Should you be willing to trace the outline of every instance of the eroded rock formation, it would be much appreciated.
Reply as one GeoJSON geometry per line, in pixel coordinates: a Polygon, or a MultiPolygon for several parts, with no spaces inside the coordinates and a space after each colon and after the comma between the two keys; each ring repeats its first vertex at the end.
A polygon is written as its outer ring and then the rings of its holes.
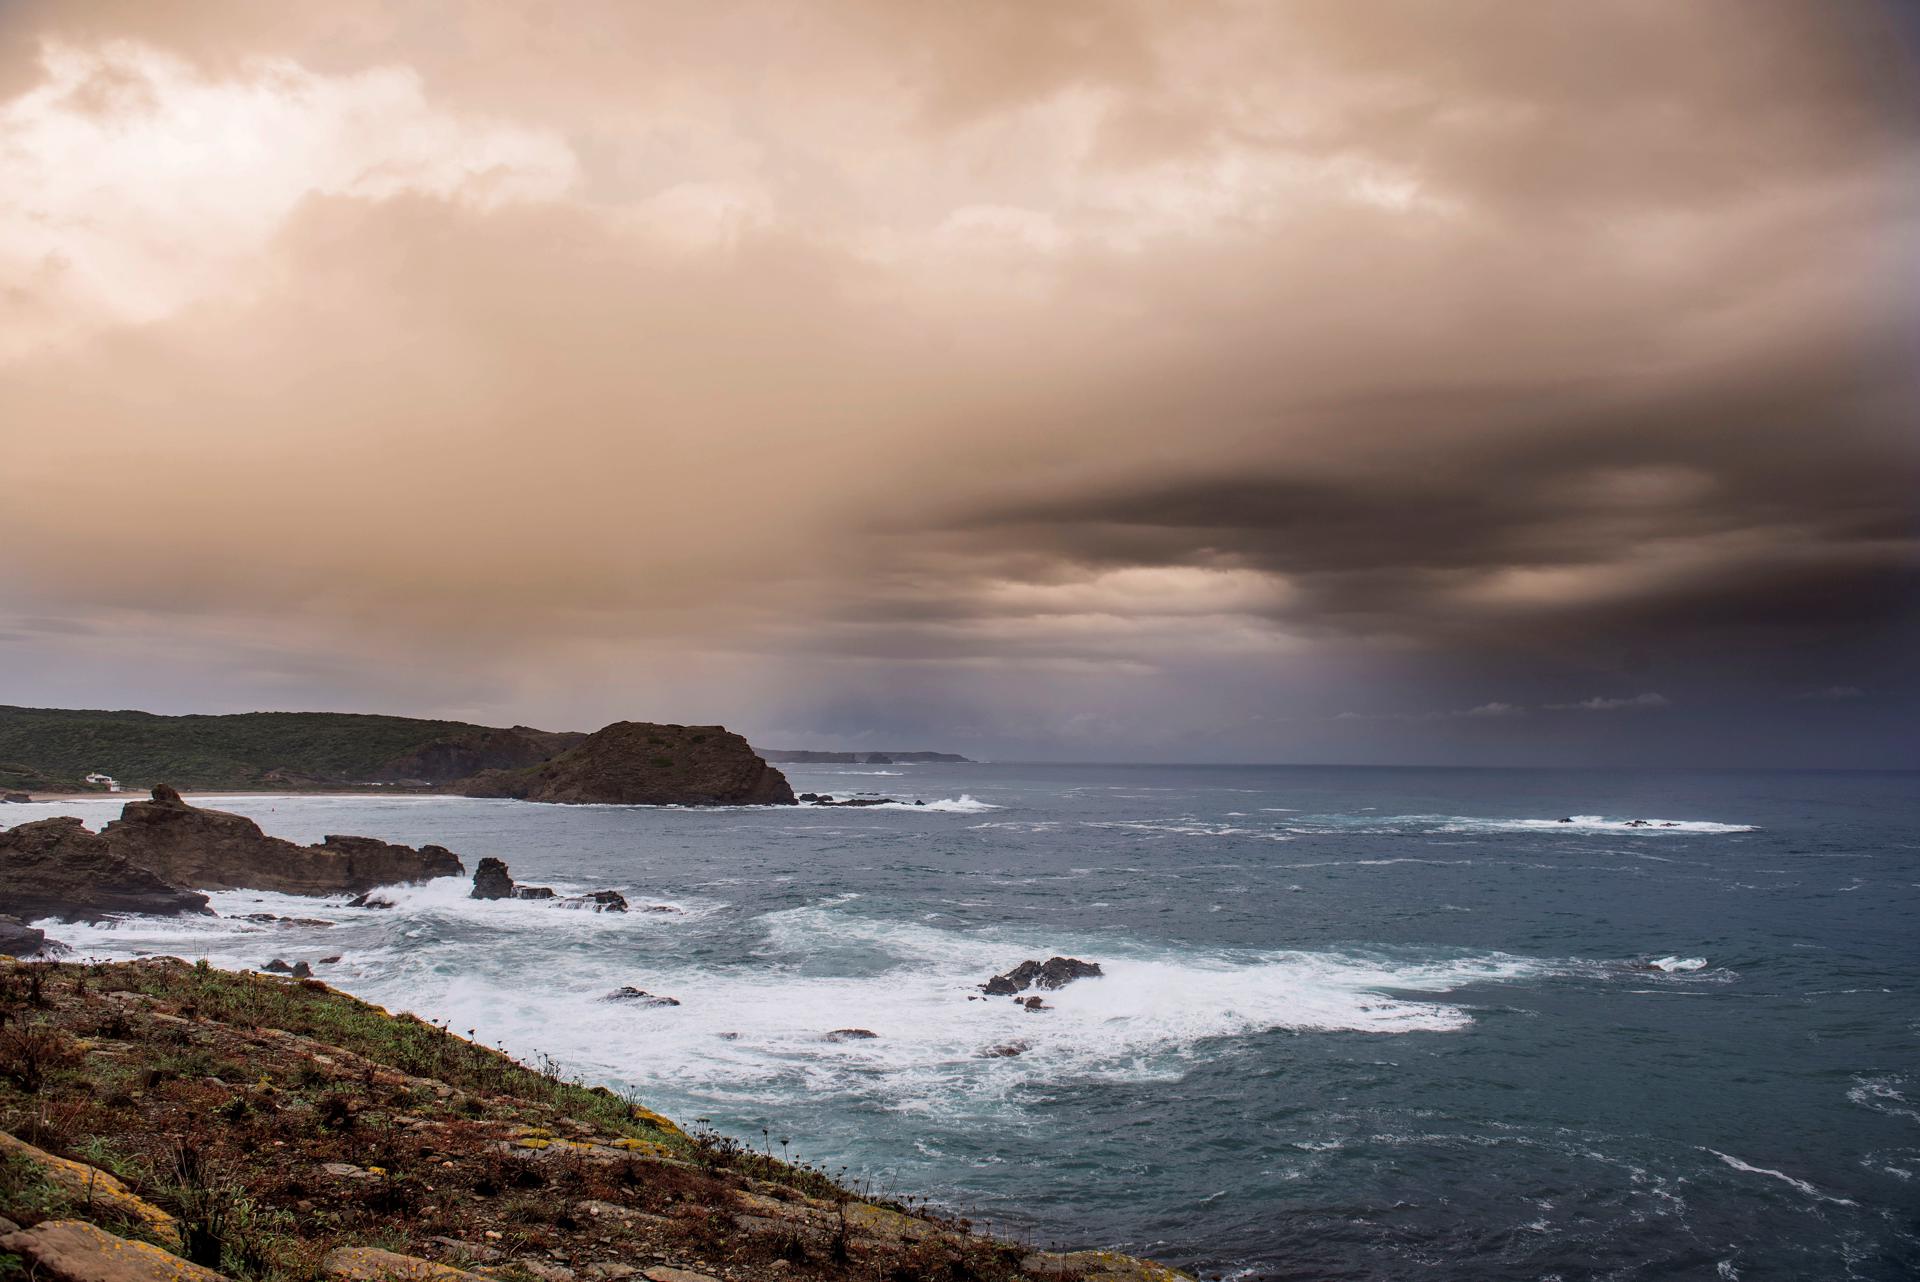
{"type": "Polygon", "coordinates": [[[206,896],[179,889],[152,871],[131,861],[76,817],[57,817],[24,824],[0,833],[0,900],[11,914],[26,922],[46,918],[84,922],[103,921],[122,914],[178,915],[211,913],[206,896]]]}
{"type": "Polygon", "coordinates": [[[785,777],[756,755],[745,739],[718,726],[688,726],[619,721],[596,732],[576,746],[543,763],[525,769],[484,771],[463,784],[464,795],[576,804],[683,805],[687,806],[794,804],[796,799],[785,777]]]}
{"type": "Polygon", "coordinates": [[[244,888],[310,895],[365,892],[379,886],[423,881],[464,872],[461,861],[443,846],[431,845],[416,849],[367,837],[328,835],[319,845],[303,846],[265,834],[253,820],[234,814],[191,806],[171,787],[162,783],[153,789],[152,800],[131,802],[100,834],[111,850],[131,864],[151,871],[172,886],[211,890],[244,888]]]}

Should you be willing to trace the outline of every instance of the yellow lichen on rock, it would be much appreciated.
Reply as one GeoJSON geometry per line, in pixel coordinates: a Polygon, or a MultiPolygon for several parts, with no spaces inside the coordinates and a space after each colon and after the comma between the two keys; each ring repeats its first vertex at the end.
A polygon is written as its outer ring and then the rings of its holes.
{"type": "Polygon", "coordinates": [[[321,1274],[340,1282],[486,1282],[480,1275],[450,1266],[373,1247],[341,1247],[329,1252],[321,1262],[321,1274]]]}
{"type": "Polygon", "coordinates": [[[84,1163],[54,1155],[4,1132],[0,1132],[0,1153],[23,1158],[39,1167],[44,1177],[72,1197],[90,1205],[95,1211],[148,1231],[163,1240],[175,1240],[178,1235],[177,1221],[161,1208],[135,1194],[114,1176],[84,1163]]]}
{"type": "Polygon", "coordinates": [[[29,1262],[29,1275],[52,1282],[226,1282],[223,1275],[180,1258],[148,1243],[125,1239],[80,1220],[48,1220],[26,1230],[0,1236],[0,1252],[17,1255],[29,1262]]]}

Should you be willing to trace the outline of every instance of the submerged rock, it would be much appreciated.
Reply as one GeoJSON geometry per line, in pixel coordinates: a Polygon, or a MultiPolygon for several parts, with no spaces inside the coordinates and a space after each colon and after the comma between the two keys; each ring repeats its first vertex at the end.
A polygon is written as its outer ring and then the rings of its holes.
{"type": "Polygon", "coordinates": [[[598,912],[628,912],[628,905],[623,895],[618,892],[610,890],[598,890],[583,895],[567,897],[561,901],[561,906],[569,908],[586,909],[598,912]]]}
{"type": "Polygon", "coordinates": [[[556,898],[556,892],[550,887],[515,885],[512,897],[516,899],[531,900],[547,900],[556,898]]]}
{"type": "Polygon", "coordinates": [[[1056,955],[1043,963],[1028,959],[1008,972],[995,976],[980,987],[989,995],[1013,995],[1031,988],[1056,990],[1078,979],[1101,977],[1103,972],[1099,964],[1056,955]]]}
{"type": "Polygon", "coordinates": [[[623,986],[603,996],[603,1001],[640,1005],[650,1007],[676,1007],[682,1004],[677,999],[653,994],[633,986],[623,986]]]}
{"type": "Polygon", "coordinates": [[[1019,1056],[1029,1049],[1028,1044],[1023,1042],[1010,1042],[989,1047],[984,1049],[979,1053],[981,1058],[1010,1058],[1019,1056]]]}
{"type": "Polygon", "coordinates": [[[849,1041],[877,1039],[878,1035],[870,1030],[862,1028],[843,1028],[834,1030],[826,1034],[825,1040],[836,1043],[849,1041]]]}
{"type": "Polygon", "coordinates": [[[47,918],[95,923],[123,914],[168,916],[187,914],[212,915],[206,896],[177,888],[149,868],[133,863],[102,836],[87,829],[78,817],[57,817],[23,824],[0,833],[0,900],[11,915],[25,921],[47,918]]]}

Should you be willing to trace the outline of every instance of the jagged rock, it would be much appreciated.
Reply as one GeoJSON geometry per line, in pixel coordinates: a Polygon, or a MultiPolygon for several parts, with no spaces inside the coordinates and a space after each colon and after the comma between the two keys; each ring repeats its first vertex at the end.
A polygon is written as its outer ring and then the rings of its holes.
{"type": "Polygon", "coordinates": [[[0,833],[0,898],[11,914],[24,921],[46,918],[94,923],[122,914],[170,915],[211,913],[206,896],[178,889],[148,868],[134,864],[75,817],[57,817],[20,825],[0,833]]]}
{"type": "Polygon", "coordinates": [[[387,897],[371,893],[364,893],[349,901],[347,906],[354,908],[377,909],[392,909],[395,905],[394,901],[387,897]]]}
{"type": "Polygon", "coordinates": [[[43,1179],[92,1207],[97,1215],[127,1224],[165,1240],[172,1240],[178,1233],[177,1221],[164,1210],[134,1193],[113,1175],[87,1164],[54,1155],[4,1132],[0,1132],[0,1156],[23,1160],[35,1166],[43,1179]]]}
{"type": "Polygon", "coordinates": [[[340,962],[343,956],[338,954],[319,959],[320,964],[332,964],[340,962]]]}
{"type": "Polygon", "coordinates": [[[821,794],[813,792],[799,793],[796,799],[799,803],[809,804],[832,800],[831,794],[821,794]]]}
{"type": "Polygon", "coordinates": [[[1099,964],[1056,955],[1043,963],[1027,959],[1010,971],[993,977],[981,988],[989,995],[1012,995],[1033,987],[1056,990],[1078,979],[1102,976],[1103,972],[1099,964]]]}
{"type": "Polygon", "coordinates": [[[1036,1012],[1050,1009],[1039,996],[1027,997],[1023,1002],[1015,1003],[1023,1005],[1028,1012],[1036,1012]]]}
{"type": "Polygon", "coordinates": [[[24,1275],[47,1282],[226,1282],[225,1275],[189,1262],[149,1243],[119,1237],[87,1222],[75,1220],[47,1220],[30,1229],[13,1232],[0,1237],[0,1252],[16,1255],[28,1262],[24,1275]]]}
{"type": "Polygon", "coordinates": [[[544,802],[704,806],[714,805],[793,804],[796,800],[785,776],[757,756],[743,738],[718,726],[688,726],[616,721],[548,761],[524,769],[485,771],[466,781],[464,794],[475,797],[505,797],[544,802]]]}
{"type": "Polygon", "coordinates": [[[652,1007],[678,1006],[682,1004],[676,999],[652,994],[632,986],[623,986],[603,996],[601,1000],[652,1007]]]}
{"type": "Polygon", "coordinates": [[[980,1052],[982,1058],[1009,1058],[1016,1057],[1022,1054],[1028,1049],[1028,1044],[1021,1042],[1012,1042],[986,1048],[980,1052]]]}
{"type": "Polygon", "coordinates": [[[43,931],[29,926],[14,916],[0,916],[0,956],[27,957],[40,952],[47,942],[43,931]]]}
{"type": "Polygon", "coordinates": [[[320,1270],[323,1275],[341,1282],[488,1282],[483,1275],[422,1259],[372,1247],[341,1247],[328,1252],[321,1262],[320,1270]]]}
{"type": "Polygon", "coordinates": [[[624,897],[616,891],[600,890],[577,896],[571,896],[561,901],[561,906],[569,908],[587,909],[598,912],[628,912],[628,904],[624,897]]]}
{"type": "Polygon", "coordinates": [[[281,959],[274,959],[262,967],[263,972],[278,974],[291,974],[293,969],[292,965],[281,959]]]}
{"type": "Polygon", "coordinates": [[[282,924],[290,926],[320,928],[335,926],[335,922],[329,920],[312,918],[292,918],[264,912],[241,914],[236,920],[244,920],[270,924],[282,924]]]}
{"type": "Polygon", "coordinates": [[[441,846],[429,845],[417,850],[367,837],[327,835],[319,845],[303,846],[264,834],[254,821],[243,816],[189,805],[174,788],[162,783],[153,789],[152,800],[130,802],[99,834],[116,854],[174,886],[207,889],[256,889],[314,895],[368,892],[376,887],[460,874],[460,860],[441,846]]]}
{"type": "Polygon", "coordinates": [[[839,1042],[876,1039],[879,1035],[870,1030],[862,1028],[843,1028],[834,1030],[826,1034],[826,1040],[832,1042],[839,1042]]]}
{"type": "Polygon", "coordinates": [[[313,977],[313,971],[311,965],[304,960],[294,964],[290,972],[291,977],[297,979],[308,979],[313,977]]]}
{"type": "Polygon", "coordinates": [[[556,893],[549,887],[515,885],[513,897],[517,899],[534,900],[546,900],[556,898],[556,893]]]}
{"type": "Polygon", "coordinates": [[[500,859],[493,857],[482,857],[476,868],[473,887],[469,897],[474,899],[491,900],[512,898],[516,890],[507,865],[500,859]]]}
{"type": "Polygon", "coordinates": [[[0,796],[0,803],[28,804],[33,800],[30,793],[19,791],[9,791],[0,796]]]}

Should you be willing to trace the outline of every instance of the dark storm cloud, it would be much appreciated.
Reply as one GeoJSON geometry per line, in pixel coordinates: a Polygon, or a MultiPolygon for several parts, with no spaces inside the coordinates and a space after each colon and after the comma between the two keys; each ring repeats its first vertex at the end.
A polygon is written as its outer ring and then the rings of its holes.
{"type": "Polygon", "coordinates": [[[42,690],[234,690],[234,701],[301,699],[582,725],[616,711],[818,728],[963,725],[1001,743],[1183,745],[1243,733],[1242,754],[1356,750],[1287,736],[1352,710],[1340,733],[1461,735],[1616,734],[1761,700],[1778,715],[1868,718],[1912,692],[1920,195],[1913,19],[1905,6],[1766,1],[1107,3],[326,4],[20,1],[0,9],[0,147],[15,183],[0,199],[0,430],[13,485],[0,524],[12,675],[42,690]],[[1657,691],[1673,705],[1643,719],[1578,714],[1657,691]],[[67,648],[14,616],[70,619],[95,631],[67,648]],[[1828,687],[1873,690],[1872,699],[1792,699],[1828,687]]]}

